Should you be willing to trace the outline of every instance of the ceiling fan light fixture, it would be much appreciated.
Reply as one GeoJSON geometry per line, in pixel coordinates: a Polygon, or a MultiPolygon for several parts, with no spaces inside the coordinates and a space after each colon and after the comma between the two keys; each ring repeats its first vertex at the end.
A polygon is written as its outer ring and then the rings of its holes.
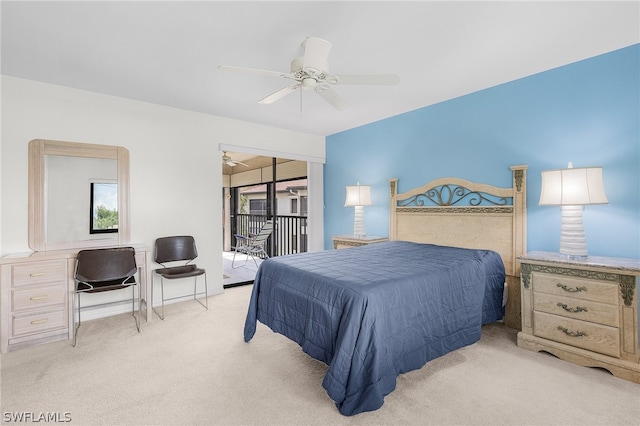
{"type": "Polygon", "coordinates": [[[313,78],[307,77],[309,78],[304,78],[301,82],[302,86],[306,88],[312,88],[316,87],[318,82],[313,78]]]}

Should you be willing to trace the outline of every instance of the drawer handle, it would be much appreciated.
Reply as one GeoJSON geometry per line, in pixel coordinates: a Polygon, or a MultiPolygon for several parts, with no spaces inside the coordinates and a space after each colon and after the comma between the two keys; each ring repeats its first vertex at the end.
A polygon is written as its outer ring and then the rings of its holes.
{"type": "Polygon", "coordinates": [[[44,318],[44,319],[35,320],[31,321],[31,324],[34,325],[42,324],[48,322],[48,318],[44,318]]]}
{"type": "Polygon", "coordinates": [[[568,312],[576,313],[583,312],[588,312],[588,310],[587,308],[578,306],[575,308],[568,307],[568,305],[562,303],[558,303],[557,306],[562,308],[563,309],[568,312]]]}
{"type": "Polygon", "coordinates": [[[48,295],[42,295],[38,296],[34,296],[30,297],[30,300],[33,301],[45,300],[48,299],[48,295]]]}
{"type": "Polygon", "coordinates": [[[588,335],[584,332],[580,331],[574,332],[570,331],[566,328],[561,326],[558,326],[557,329],[561,331],[567,335],[573,337],[581,337],[586,336],[588,335]]]}
{"type": "Polygon", "coordinates": [[[557,283],[557,287],[561,288],[565,291],[572,293],[575,293],[585,291],[585,292],[588,291],[587,287],[584,286],[580,287],[570,288],[566,285],[565,284],[557,283]]]}
{"type": "Polygon", "coordinates": [[[48,274],[45,272],[41,272],[37,273],[32,273],[31,272],[30,277],[38,277],[45,276],[48,274]]]}

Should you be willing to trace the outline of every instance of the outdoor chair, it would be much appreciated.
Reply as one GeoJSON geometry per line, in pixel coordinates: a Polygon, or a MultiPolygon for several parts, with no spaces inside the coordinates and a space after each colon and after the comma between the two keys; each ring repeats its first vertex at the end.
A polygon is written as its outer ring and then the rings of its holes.
{"type": "Polygon", "coordinates": [[[78,322],[75,324],[75,309],[74,313],[74,327],[73,346],[76,347],[78,330],[81,324],[81,308],[80,297],[82,293],[94,293],[124,289],[128,287],[132,287],[132,312],[138,333],[140,330],[140,294],[138,290],[138,317],[135,316],[135,288],[138,284],[135,275],[138,270],[135,259],[135,250],[131,247],[121,247],[117,248],[111,248],[82,250],[78,252],[74,278],[75,282],[74,298],[77,302],[78,322]]]}
{"type": "Polygon", "coordinates": [[[265,245],[273,230],[273,220],[267,220],[258,233],[254,234],[250,233],[247,235],[235,234],[235,236],[237,243],[236,247],[233,247],[234,251],[234,255],[232,261],[232,268],[237,268],[246,265],[249,257],[252,258],[257,267],[256,257],[267,258],[269,257],[265,249],[265,245]],[[247,255],[243,264],[235,266],[236,254],[241,253],[247,255]]]}
{"type": "Polygon", "coordinates": [[[186,296],[181,296],[166,298],[164,296],[164,279],[175,280],[194,277],[194,283],[193,298],[205,308],[208,310],[208,288],[207,283],[206,270],[190,263],[198,256],[195,240],[192,236],[171,236],[167,237],[158,238],[155,243],[155,262],[163,267],[154,270],[155,274],[159,275],[161,280],[161,313],[159,313],[153,308],[154,312],[164,321],[164,302],[170,300],[181,298],[186,296]],[[204,275],[204,292],[197,293],[197,287],[198,277],[204,275]],[[204,303],[196,297],[204,293],[204,303]],[[175,265],[176,261],[179,265],[175,265]]]}

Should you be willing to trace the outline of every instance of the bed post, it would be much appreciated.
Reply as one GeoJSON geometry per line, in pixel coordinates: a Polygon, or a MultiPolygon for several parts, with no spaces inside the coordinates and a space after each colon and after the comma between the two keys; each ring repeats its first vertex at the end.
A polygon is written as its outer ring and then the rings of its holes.
{"type": "Polygon", "coordinates": [[[506,326],[520,330],[521,328],[521,312],[520,263],[517,258],[526,253],[526,235],[527,231],[526,222],[526,165],[515,165],[510,167],[512,171],[513,205],[513,231],[512,240],[513,248],[512,253],[513,275],[508,275],[506,279],[508,291],[508,297],[505,309],[505,317],[504,321],[506,326]]]}
{"type": "Polygon", "coordinates": [[[513,174],[513,178],[512,185],[514,189],[513,198],[514,217],[513,224],[513,253],[514,275],[520,277],[520,265],[516,257],[526,254],[526,234],[527,236],[526,221],[527,212],[526,205],[526,171],[529,166],[523,165],[515,165],[510,167],[513,174]]]}
{"type": "Polygon", "coordinates": [[[398,178],[389,178],[390,192],[390,197],[389,228],[389,240],[393,241],[397,239],[397,223],[396,219],[397,193],[397,186],[398,178]]]}

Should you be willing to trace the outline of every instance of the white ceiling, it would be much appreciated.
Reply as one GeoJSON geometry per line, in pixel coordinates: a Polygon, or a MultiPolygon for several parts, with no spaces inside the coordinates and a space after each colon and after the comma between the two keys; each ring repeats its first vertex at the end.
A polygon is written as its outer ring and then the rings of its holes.
{"type": "Polygon", "coordinates": [[[117,2],[69,1],[17,2],[1,1],[1,68],[3,74],[321,135],[328,135],[640,42],[639,2],[484,1],[336,2],[319,1],[271,2],[165,1],[117,2]],[[276,77],[218,71],[219,64],[289,72],[289,61],[302,53],[300,44],[308,36],[323,38],[334,44],[329,57],[330,72],[337,74],[395,73],[401,77],[399,86],[334,86],[352,106],[339,112],[314,93],[304,91],[303,114],[299,109],[299,96],[292,94],[273,104],[264,106],[256,101],[291,83],[276,77]]]}

